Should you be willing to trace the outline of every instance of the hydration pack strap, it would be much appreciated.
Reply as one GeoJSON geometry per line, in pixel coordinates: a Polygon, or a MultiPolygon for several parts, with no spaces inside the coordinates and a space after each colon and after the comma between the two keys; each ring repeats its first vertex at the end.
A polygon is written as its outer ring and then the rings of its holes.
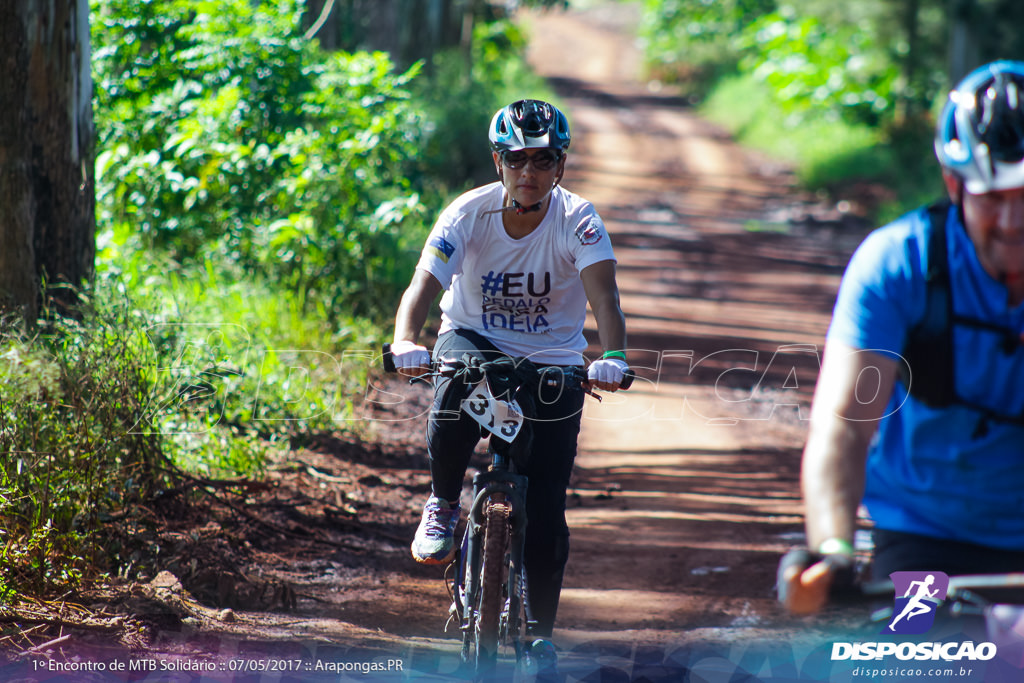
{"type": "Polygon", "coordinates": [[[956,402],[952,325],[953,308],[948,263],[948,251],[945,224],[951,202],[943,201],[928,206],[929,225],[926,231],[926,302],[924,316],[910,331],[902,354],[906,362],[900,369],[900,379],[915,398],[932,407],[944,407],[956,402]]]}
{"type": "Polygon", "coordinates": [[[979,413],[981,417],[971,437],[979,438],[987,434],[990,423],[994,421],[1024,426],[1024,413],[1017,415],[1005,414],[964,399],[957,394],[953,334],[954,325],[962,325],[986,330],[1002,336],[1001,350],[1008,355],[1017,351],[1024,343],[1014,331],[994,323],[954,314],[953,301],[948,261],[946,222],[951,203],[947,200],[928,206],[929,224],[926,234],[926,303],[924,317],[910,330],[903,354],[906,364],[900,368],[900,378],[910,394],[930,407],[939,408],[956,404],[965,406],[979,413]]]}

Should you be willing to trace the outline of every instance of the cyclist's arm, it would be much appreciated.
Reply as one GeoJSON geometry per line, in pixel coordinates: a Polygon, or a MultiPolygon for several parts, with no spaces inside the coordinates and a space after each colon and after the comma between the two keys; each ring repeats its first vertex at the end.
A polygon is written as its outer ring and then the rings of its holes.
{"type": "MultiPolygon", "coordinates": [[[[853,544],[857,510],[864,492],[867,454],[879,420],[884,415],[897,374],[897,361],[872,352],[860,351],[838,341],[829,341],[825,348],[823,362],[812,406],[809,435],[803,456],[801,478],[808,546],[817,550],[827,539],[841,539],[853,544]]],[[[831,572],[825,563],[819,563],[801,572],[796,568],[787,577],[787,606],[796,613],[818,612],[826,602],[831,581],[831,572]]]]}
{"type": "Polygon", "coordinates": [[[836,341],[826,343],[822,367],[815,393],[811,414],[809,435],[803,456],[801,480],[805,507],[808,542],[811,548],[816,548],[828,538],[841,538],[852,542],[856,521],[856,513],[864,490],[865,470],[868,448],[887,406],[897,374],[897,361],[872,352],[860,351],[836,341]]]}
{"type": "Polygon", "coordinates": [[[604,351],[624,351],[626,347],[626,335],[625,320],[619,302],[619,294],[615,277],[615,262],[610,259],[592,264],[583,269],[580,274],[586,295],[597,324],[599,340],[604,351]]]}
{"type": "Polygon", "coordinates": [[[402,341],[417,342],[434,300],[443,287],[434,275],[423,269],[416,268],[410,284],[403,294],[396,316],[394,335],[394,342],[402,341]]]}

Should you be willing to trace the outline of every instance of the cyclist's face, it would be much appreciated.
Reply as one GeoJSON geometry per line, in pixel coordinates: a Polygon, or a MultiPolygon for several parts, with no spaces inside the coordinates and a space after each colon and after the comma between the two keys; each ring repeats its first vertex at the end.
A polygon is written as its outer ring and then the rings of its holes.
{"type": "Polygon", "coordinates": [[[988,273],[998,280],[1019,286],[1024,275],[1024,188],[994,191],[981,194],[970,194],[960,185],[959,191],[967,231],[974,245],[982,265],[988,273]]]}
{"type": "Polygon", "coordinates": [[[492,153],[498,173],[508,192],[524,205],[529,205],[543,200],[560,179],[564,168],[564,153],[552,149],[542,148],[499,153],[492,153]]]}

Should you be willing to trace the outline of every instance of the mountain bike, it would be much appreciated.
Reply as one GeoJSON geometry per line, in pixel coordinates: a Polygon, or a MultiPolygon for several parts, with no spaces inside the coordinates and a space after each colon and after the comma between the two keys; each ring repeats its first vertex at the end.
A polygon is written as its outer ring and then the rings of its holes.
{"type": "MultiPolygon", "coordinates": [[[[459,407],[481,426],[481,437],[488,437],[489,468],[474,475],[467,525],[456,557],[446,572],[446,581],[452,600],[450,615],[458,624],[463,636],[462,659],[478,680],[494,673],[501,647],[513,654],[517,672],[535,671],[554,667],[554,647],[546,640],[533,637],[532,629],[534,625],[523,559],[527,526],[526,507],[527,477],[517,471],[529,453],[531,421],[540,387],[557,392],[569,386],[582,386],[589,395],[601,399],[589,386],[586,368],[571,366],[538,366],[525,358],[503,357],[487,362],[466,353],[461,359],[433,360],[429,373],[413,382],[439,376],[451,378],[462,391],[459,407]]],[[[383,363],[385,371],[396,372],[388,343],[383,347],[383,363]]],[[[629,388],[634,377],[629,373],[620,388],[629,388]]]]}

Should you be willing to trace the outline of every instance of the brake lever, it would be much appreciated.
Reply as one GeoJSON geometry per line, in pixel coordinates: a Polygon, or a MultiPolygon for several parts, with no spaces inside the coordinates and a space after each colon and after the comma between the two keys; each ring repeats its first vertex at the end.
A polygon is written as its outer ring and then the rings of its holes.
{"type": "MultiPolygon", "coordinates": [[[[623,378],[618,387],[619,390],[627,390],[632,384],[635,378],[635,374],[632,369],[628,369],[624,374],[623,378]]],[[[589,379],[583,379],[581,382],[584,392],[601,402],[602,396],[599,394],[591,387],[589,379]]]]}
{"type": "Polygon", "coordinates": [[[590,385],[589,381],[585,381],[580,384],[584,392],[595,399],[599,402],[603,401],[603,397],[594,389],[590,385]]]}

